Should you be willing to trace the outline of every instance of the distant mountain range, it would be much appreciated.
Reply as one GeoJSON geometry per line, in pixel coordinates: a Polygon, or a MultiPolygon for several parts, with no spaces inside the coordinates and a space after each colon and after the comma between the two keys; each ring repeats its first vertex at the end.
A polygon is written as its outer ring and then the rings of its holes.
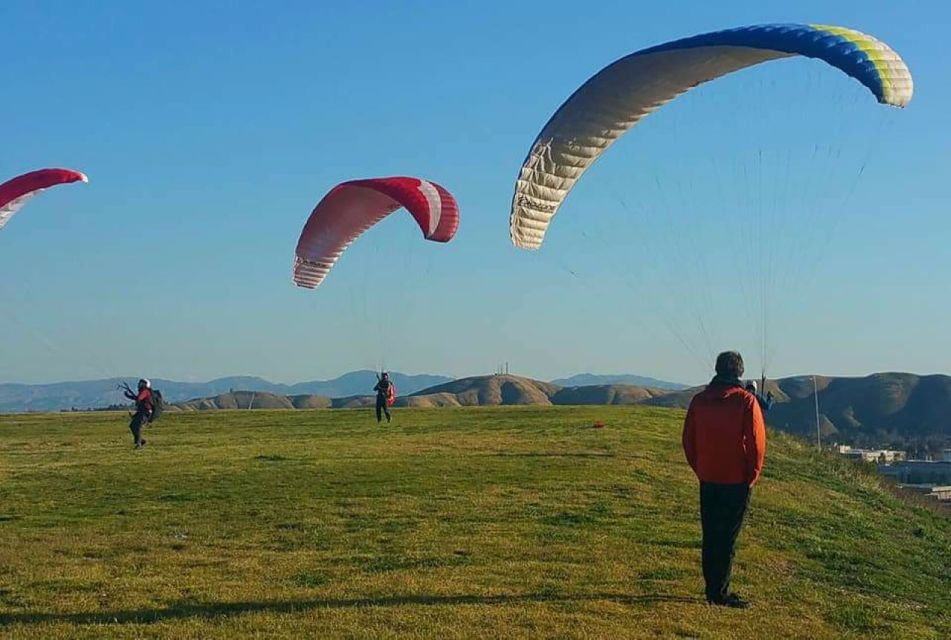
{"type": "MultiPolygon", "coordinates": [[[[292,384],[274,383],[262,378],[253,376],[239,376],[225,377],[205,382],[183,382],[156,378],[152,380],[154,387],[160,389],[168,402],[175,403],[193,399],[210,398],[234,391],[265,392],[281,396],[313,395],[341,399],[369,393],[376,382],[376,372],[368,370],[352,371],[331,380],[317,380],[292,384]]],[[[124,381],[134,384],[138,377],[38,384],[0,383],[0,412],[49,411],[101,408],[126,403],[116,386],[124,381]]],[[[617,384],[632,384],[661,389],[684,389],[684,385],[656,380],[649,377],[634,375],[606,375],[581,374],[567,379],[552,382],[558,386],[571,386],[617,384]]],[[[389,372],[401,396],[411,395],[423,389],[453,381],[452,377],[426,374],[417,375],[389,372]]]]}
{"type": "MultiPolygon", "coordinates": [[[[258,391],[281,395],[317,395],[329,397],[350,396],[369,392],[376,382],[376,373],[367,369],[348,373],[331,380],[317,380],[289,385],[274,383],[258,377],[246,376],[227,377],[199,383],[182,382],[163,379],[152,379],[153,384],[169,402],[179,402],[195,398],[216,396],[235,390],[258,391]]],[[[0,412],[31,411],[54,411],[72,409],[99,408],[126,402],[116,387],[124,380],[134,385],[137,377],[33,385],[10,383],[0,384],[0,412]]],[[[391,372],[391,376],[401,393],[412,393],[427,387],[450,381],[450,377],[437,375],[413,375],[391,372]]]]}

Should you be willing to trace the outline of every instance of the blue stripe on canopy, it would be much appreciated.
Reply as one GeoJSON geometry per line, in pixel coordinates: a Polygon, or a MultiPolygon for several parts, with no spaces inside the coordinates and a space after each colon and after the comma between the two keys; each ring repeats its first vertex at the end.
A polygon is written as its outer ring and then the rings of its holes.
{"type": "Polygon", "coordinates": [[[883,77],[876,63],[861,46],[863,42],[849,39],[846,35],[832,32],[824,28],[800,24],[771,24],[735,28],[688,37],[642,50],[628,57],[632,57],[673,50],[717,46],[730,46],[778,51],[822,60],[855,78],[869,89],[881,103],[886,101],[883,77]]]}

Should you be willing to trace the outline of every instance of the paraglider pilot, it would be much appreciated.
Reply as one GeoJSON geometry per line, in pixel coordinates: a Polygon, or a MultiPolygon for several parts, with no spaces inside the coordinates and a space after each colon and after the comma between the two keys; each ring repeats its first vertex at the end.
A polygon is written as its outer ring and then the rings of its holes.
{"type": "Polygon", "coordinates": [[[746,389],[740,379],[744,371],[743,357],[737,352],[730,351],[719,354],[716,363],[716,374],[706,388],[692,399],[685,419],[682,441],[686,459],[700,481],[700,502],[702,537],[702,566],[706,589],[706,599],[710,604],[736,608],[747,608],[748,602],[729,590],[736,540],[741,530],[753,487],[759,479],[765,459],[766,435],[762,412],[758,398],[746,389]]]}
{"type": "Polygon", "coordinates": [[[387,372],[383,372],[378,378],[378,381],[373,390],[376,391],[376,414],[377,422],[380,423],[384,414],[388,423],[391,421],[391,414],[389,408],[389,401],[391,393],[392,382],[389,379],[387,372]]]}
{"type": "MultiPolygon", "coordinates": [[[[766,392],[765,396],[757,390],[757,385],[755,380],[751,380],[746,383],[745,390],[752,394],[753,394],[759,404],[761,411],[765,414],[770,410],[774,403],[774,398],[771,392],[766,392]]],[[[763,388],[765,389],[765,376],[764,378],[763,388]]]]}
{"type": "Polygon", "coordinates": [[[149,423],[154,408],[152,398],[151,384],[149,380],[145,379],[139,379],[137,387],[137,391],[133,391],[127,384],[123,383],[120,388],[123,388],[125,397],[135,402],[135,412],[132,417],[129,427],[134,437],[134,445],[136,449],[146,446],[146,441],[141,435],[142,428],[149,423]]]}

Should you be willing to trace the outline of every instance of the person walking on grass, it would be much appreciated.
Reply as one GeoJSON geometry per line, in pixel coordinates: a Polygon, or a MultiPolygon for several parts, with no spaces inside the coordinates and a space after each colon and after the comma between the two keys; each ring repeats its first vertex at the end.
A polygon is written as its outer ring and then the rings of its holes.
{"type": "Polygon", "coordinates": [[[740,379],[744,372],[743,358],[737,351],[719,353],[715,366],[716,374],[704,391],[693,397],[684,424],[682,442],[687,461],[700,481],[700,504],[702,535],[702,565],[708,604],[746,609],[748,602],[729,590],[736,542],[749,505],[752,489],[759,479],[764,462],[766,439],[763,415],[757,396],[745,389],[740,379]]]}
{"type": "Polygon", "coordinates": [[[152,391],[150,381],[146,379],[139,379],[137,387],[137,391],[133,391],[126,383],[122,385],[125,397],[135,402],[135,412],[132,417],[129,427],[134,437],[134,447],[138,449],[146,446],[146,441],[141,434],[142,430],[151,420],[154,408],[152,391]]]}
{"type": "Polygon", "coordinates": [[[391,422],[391,415],[389,407],[395,398],[395,387],[389,377],[387,372],[383,372],[378,378],[378,382],[372,390],[376,391],[376,414],[377,422],[380,423],[384,414],[386,418],[387,423],[391,422]]]}

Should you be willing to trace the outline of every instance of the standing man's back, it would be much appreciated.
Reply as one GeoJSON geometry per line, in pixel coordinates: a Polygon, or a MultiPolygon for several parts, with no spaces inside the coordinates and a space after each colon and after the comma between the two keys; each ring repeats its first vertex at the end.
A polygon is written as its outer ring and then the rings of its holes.
{"type": "Polygon", "coordinates": [[[736,352],[723,352],[717,358],[716,375],[704,391],[696,395],[691,402],[684,425],[683,447],[688,462],[700,480],[701,517],[703,533],[703,568],[708,603],[744,608],[747,602],[729,591],[731,573],[736,539],[742,527],[752,488],[759,478],[764,461],[766,442],[763,415],[756,397],[745,389],[740,379],[744,371],[742,356],[736,352]]]}

